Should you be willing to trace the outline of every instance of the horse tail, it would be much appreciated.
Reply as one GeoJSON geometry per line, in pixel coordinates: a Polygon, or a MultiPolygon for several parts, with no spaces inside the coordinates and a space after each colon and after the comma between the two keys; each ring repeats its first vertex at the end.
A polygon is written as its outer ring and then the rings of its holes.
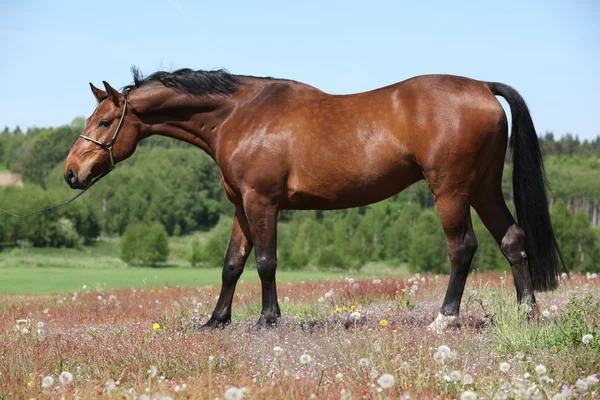
{"type": "Polygon", "coordinates": [[[556,289],[559,279],[558,275],[562,271],[566,271],[562,255],[556,240],[551,223],[546,188],[547,184],[541,151],[538,139],[529,110],[524,100],[516,90],[506,84],[489,82],[488,86],[493,94],[505,98],[511,108],[512,126],[510,138],[510,145],[513,157],[513,190],[518,222],[524,230],[525,236],[525,249],[530,273],[532,277],[534,289],[542,291],[556,289]]]}

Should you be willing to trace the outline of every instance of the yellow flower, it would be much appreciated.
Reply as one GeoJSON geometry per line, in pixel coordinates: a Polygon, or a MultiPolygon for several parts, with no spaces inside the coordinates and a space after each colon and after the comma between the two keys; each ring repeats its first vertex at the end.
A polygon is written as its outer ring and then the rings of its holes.
{"type": "Polygon", "coordinates": [[[344,306],[343,309],[343,311],[347,311],[348,310],[346,306],[344,306]]]}
{"type": "Polygon", "coordinates": [[[342,312],[342,308],[338,307],[335,309],[335,312],[342,312]]]}
{"type": "Polygon", "coordinates": [[[354,310],[356,308],[355,305],[351,305],[351,309],[354,310]]]}
{"type": "Polygon", "coordinates": [[[388,321],[385,319],[383,319],[379,321],[379,324],[384,327],[388,325],[388,321]]]}
{"type": "Polygon", "coordinates": [[[32,380],[31,380],[27,382],[27,386],[30,387],[32,387],[34,385],[34,381],[32,380]]]}
{"type": "Polygon", "coordinates": [[[153,326],[153,330],[155,330],[155,331],[161,328],[161,325],[158,323],[154,323],[153,326]]]}

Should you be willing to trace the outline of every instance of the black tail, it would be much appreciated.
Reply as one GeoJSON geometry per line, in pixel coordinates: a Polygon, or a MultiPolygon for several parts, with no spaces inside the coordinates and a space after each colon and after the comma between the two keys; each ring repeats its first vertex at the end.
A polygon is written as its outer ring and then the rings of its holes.
{"type": "Polygon", "coordinates": [[[496,95],[504,97],[510,106],[512,119],[512,129],[510,139],[510,143],[513,153],[513,190],[518,222],[525,232],[525,247],[529,268],[533,281],[534,290],[551,290],[556,288],[559,280],[558,276],[561,271],[566,271],[560,250],[556,241],[550,219],[548,201],[546,194],[546,180],[542,156],[538,139],[527,105],[518,92],[509,86],[499,83],[488,83],[488,87],[496,95]]]}

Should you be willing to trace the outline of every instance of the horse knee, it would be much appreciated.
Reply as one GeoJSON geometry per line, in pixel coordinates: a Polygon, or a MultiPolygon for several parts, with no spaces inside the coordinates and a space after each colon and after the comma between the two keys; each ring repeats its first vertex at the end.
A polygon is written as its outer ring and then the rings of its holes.
{"type": "Polygon", "coordinates": [[[224,265],[222,275],[223,281],[227,283],[232,282],[237,282],[237,281],[243,272],[244,266],[244,260],[226,259],[224,265]]]}
{"type": "Polygon", "coordinates": [[[502,240],[500,246],[502,252],[512,265],[517,263],[526,256],[524,251],[525,247],[525,236],[524,232],[518,225],[514,224],[508,230],[502,240]]]}
{"type": "Polygon", "coordinates": [[[266,279],[270,280],[274,279],[277,265],[277,261],[276,257],[268,256],[258,256],[256,260],[257,267],[258,273],[261,279],[266,279]]]}
{"type": "Polygon", "coordinates": [[[469,233],[464,235],[460,241],[456,242],[450,254],[451,260],[457,265],[469,267],[471,261],[478,247],[478,243],[474,233],[469,233]]]}

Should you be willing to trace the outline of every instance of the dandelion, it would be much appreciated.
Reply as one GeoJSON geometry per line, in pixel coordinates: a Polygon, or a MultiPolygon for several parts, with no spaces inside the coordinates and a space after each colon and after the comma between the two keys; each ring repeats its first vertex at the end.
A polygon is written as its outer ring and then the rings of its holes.
{"type": "Polygon", "coordinates": [[[357,320],[361,318],[361,314],[360,313],[355,311],[350,314],[350,318],[354,320],[357,320]]]}
{"type": "Polygon", "coordinates": [[[325,298],[323,297],[319,297],[318,302],[324,302],[325,300],[325,298]]]}
{"type": "Polygon", "coordinates": [[[506,362],[502,362],[499,367],[500,371],[505,373],[509,371],[510,369],[510,364],[506,362]]]}
{"type": "Polygon", "coordinates": [[[225,400],[241,400],[244,396],[243,392],[239,389],[235,387],[230,387],[225,393],[225,400]]]}
{"type": "Polygon", "coordinates": [[[546,373],[547,371],[546,367],[545,366],[540,364],[535,367],[535,370],[538,375],[542,375],[546,373]]]}
{"type": "Polygon", "coordinates": [[[531,376],[529,373],[525,373],[523,377],[525,378],[523,379],[527,379],[526,380],[530,378],[531,376]]]}
{"type": "Polygon", "coordinates": [[[594,336],[591,334],[587,334],[582,337],[582,343],[584,344],[588,344],[594,340],[594,336]]]}
{"type": "Polygon", "coordinates": [[[41,329],[45,326],[44,322],[40,321],[37,323],[37,327],[40,329],[41,329]]]}
{"type": "Polygon", "coordinates": [[[34,385],[34,381],[32,380],[31,380],[27,382],[27,386],[30,387],[32,387],[34,385]]]}
{"type": "Polygon", "coordinates": [[[558,307],[556,305],[552,305],[550,308],[551,311],[554,312],[558,311],[558,307]]]}
{"type": "Polygon", "coordinates": [[[61,384],[66,385],[70,384],[73,380],[73,374],[67,371],[63,371],[59,376],[59,378],[58,378],[61,384]]]}
{"type": "Polygon", "coordinates": [[[591,375],[586,378],[585,379],[589,386],[593,386],[597,384],[598,384],[599,380],[596,376],[592,375],[591,375]]]}
{"type": "Polygon", "coordinates": [[[42,379],[41,383],[41,386],[44,388],[48,388],[54,384],[54,380],[52,376],[46,376],[42,379]]]}
{"type": "Polygon", "coordinates": [[[546,310],[545,310],[542,312],[542,316],[545,318],[550,318],[550,311],[546,310]]]}
{"type": "Polygon", "coordinates": [[[343,378],[343,374],[341,373],[337,373],[339,374],[336,374],[335,378],[338,380],[342,380],[343,378]]]}
{"type": "Polygon", "coordinates": [[[161,325],[158,323],[154,323],[153,326],[153,330],[156,331],[161,328],[161,325]]]}
{"type": "Polygon", "coordinates": [[[461,379],[461,375],[460,372],[455,370],[456,371],[452,371],[449,376],[450,380],[453,382],[459,381],[461,379]]]}
{"type": "Polygon", "coordinates": [[[361,358],[358,362],[360,367],[368,367],[369,365],[369,360],[366,358],[361,358]]]}
{"type": "Polygon", "coordinates": [[[278,357],[282,355],[284,351],[281,347],[277,346],[276,345],[273,349],[274,354],[278,357]]]}
{"type": "Polygon", "coordinates": [[[304,365],[310,364],[312,362],[312,358],[310,355],[306,354],[302,354],[299,359],[299,362],[304,365]]]}
{"type": "Polygon", "coordinates": [[[379,321],[380,326],[384,327],[388,325],[388,321],[385,319],[383,319],[379,321]]]}
{"type": "Polygon", "coordinates": [[[112,379],[109,379],[106,383],[106,389],[105,389],[107,392],[113,390],[117,388],[116,382],[112,379]]]}
{"type": "Polygon", "coordinates": [[[372,284],[376,285],[381,284],[381,280],[376,278],[377,279],[373,279],[372,282],[372,284]]]}
{"type": "Polygon", "coordinates": [[[208,361],[210,365],[211,364],[214,362],[215,358],[215,357],[211,355],[211,356],[208,357],[208,361]]]}
{"type": "Polygon", "coordinates": [[[587,381],[582,379],[578,379],[575,384],[575,388],[580,391],[584,392],[587,391],[588,387],[588,383],[587,381]]]}
{"type": "Polygon", "coordinates": [[[460,400],[477,400],[477,395],[475,392],[468,390],[464,392],[463,392],[460,397],[460,400]]]}
{"type": "Polygon", "coordinates": [[[473,383],[473,378],[472,376],[468,374],[464,374],[462,378],[462,383],[466,385],[469,385],[473,383]]]}
{"type": "Polygon", "coordinates": [[[156,377],[157,373],[158,372],[157,367],[152,365],[147,372],[147,373],[149,376],[149,378],[152,378],[156,377]]]}
{"type": "Polygon", "coordinates": [[[379,385],[382,389],[388,389],[394,386],[395,382],[395,381],[394,377],[390,374],[383,374],[377,381],[379,385]]]}

